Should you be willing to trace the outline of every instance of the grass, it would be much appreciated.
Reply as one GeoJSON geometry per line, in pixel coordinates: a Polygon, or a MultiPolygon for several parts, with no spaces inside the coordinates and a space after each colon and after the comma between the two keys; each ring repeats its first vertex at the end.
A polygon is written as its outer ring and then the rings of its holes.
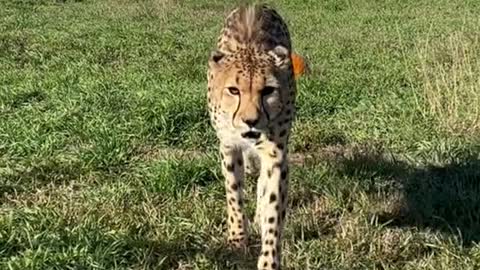
{"type": "MultiPolygon", "coordinates": [[[[0,269],[253,269],[258,249],[258,235],[252,235],[252,245],[246,254],[232,254],[225,246],[225,202],[215,136],[206,116],[206,59],[220,29],[225,13],[235,5],[235,1],[186,0],[102,1],[4,0],[0,2],[0,269]]],[[[479,269],[480,265],[480,157],[479,114],[480,86],[477,75],[480,70],[478,2],[474,1],[294,1],[274,2],[289,24],[296,51],[309,60],[312,73],[298,80],[298,114],[291,145],[292,159],[290,204],[284,244],[284,261],[287,269],[479,269]]],[[[253,216],[255,184],[250,178],[247,188],[247,212],[253,216]]]]}
{"type": "Polygon", "coordinates": [[[418,49],[418,57],[421,62],[421,68],[424,85],[424,91],[422,94],[425,100],[426,113],[434,115],[446,132],[463,135],[471,133],[473,135],[478,134],[480,126],[480,102],[478,92],[480,88],[480,81],[476,75],[479,71],[480,63],[474,53],[478,51],[479,45],[478,37],[466,35],[459,33],[454,33],[447,37],[440,48],[436,48],[426,41],[424,45],[418,49]]]}

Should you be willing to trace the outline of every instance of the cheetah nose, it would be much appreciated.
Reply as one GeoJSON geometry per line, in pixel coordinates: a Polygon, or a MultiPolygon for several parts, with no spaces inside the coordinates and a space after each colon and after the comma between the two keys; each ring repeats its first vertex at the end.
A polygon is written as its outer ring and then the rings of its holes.
{"type": "Polygon", "coordinates": [[[257,125],[259,121],[259,118],[256,118],[252,119],[243,119],[244,123],[248,125],[251,128],[257,125]]]}

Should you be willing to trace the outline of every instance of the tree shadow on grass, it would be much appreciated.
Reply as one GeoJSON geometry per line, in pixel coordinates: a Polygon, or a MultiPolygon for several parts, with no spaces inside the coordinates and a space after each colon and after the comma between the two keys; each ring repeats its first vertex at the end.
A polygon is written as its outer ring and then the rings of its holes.
{"type": "Polygon", "coordinates": [[[338,162],[341,173],[362,180],[368,180],[367,189],[373,192],[383,189],[392,188],[401,192],[400,200],[392,209],[376,214],[380,222],[397,227],[412,226],[420,228],[427,228],[458,236],[462,241],[463,245],[469,246],[476,242],[480,241],[480,160],[474,156],[470,156],[442,165],[415,166],[405,161],[396,160],[380,152],[356,151],[349,156],[338,162]]]}

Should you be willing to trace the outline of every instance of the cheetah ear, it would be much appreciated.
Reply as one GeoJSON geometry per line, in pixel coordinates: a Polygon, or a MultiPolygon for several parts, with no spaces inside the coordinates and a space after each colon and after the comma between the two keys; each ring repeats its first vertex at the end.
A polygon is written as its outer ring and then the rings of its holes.
{"type": "Polygon", "coordinates": [[[288,50],[285,46],[278,45],[269,52],[270,55],[274,58],[275,64],[277,67],[282,69],[287,67],[290,63],[290,55],[288,50]]]}
{"type": "Polygon", "coordinates": [[[218,67],[221,63],[220,63],[223,58],[224,58],[225,54],[222,52],[218,50],[215,50],[211,52],[208,63],[210,68],[214,68],[218,67]]]}

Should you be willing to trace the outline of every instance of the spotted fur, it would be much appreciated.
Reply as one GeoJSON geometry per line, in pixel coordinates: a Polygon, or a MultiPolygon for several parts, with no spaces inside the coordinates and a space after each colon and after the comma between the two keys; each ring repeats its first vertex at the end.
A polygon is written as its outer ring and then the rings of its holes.
{"type": "Polygon", "coordinates": [[[248,221],[243,208],[243,189],[245,169],[258,171],[257,192],[257,206],[255,220],[260,227],[262,242],[261,253],[258,259],[258,269],[280,269],[281,257],[281,242],[287,207],[288,181],[289,173],[287,159],[289,135],[295,113],[295,96],[296,88],[291,58],[292,46],[289,31],[284,21],[275,10],[264,5],[235,8],[227,17],[215,49],[210,56],[208,64],[208,104],[211,121],[220,143],[220,151],[222,159],[222,170],[225,180],[227,207],[228,241],[234,248],[245,248],[247,244],[248,221]]]}

